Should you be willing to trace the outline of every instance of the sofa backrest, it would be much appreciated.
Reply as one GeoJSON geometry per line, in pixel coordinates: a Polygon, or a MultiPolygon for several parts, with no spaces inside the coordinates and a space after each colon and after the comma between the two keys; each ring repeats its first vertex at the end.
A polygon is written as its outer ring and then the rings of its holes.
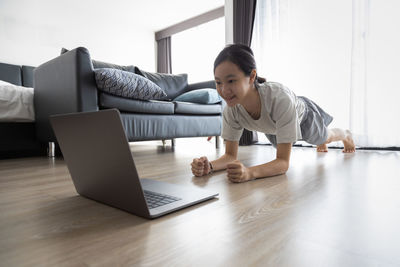
{"type": "MultiPolygon", "coordinates": [[[[144,71],[140,69],[134,65],[130,65],[124,66],[92,59],[92,64],[94,69],[103,68],[110,68],[117,69],[130,72],[141,75],[150,80],[156,84],[168,95],[160,100],[172,100],[179,95],[187,91],[188,83],[188,79],[187,74],[179,74],[177,75],[161,73],[156,73],[144,71]]],[[[61,55],[70,51],[70,50],[63,48],[61,50],[61,55]]]]}
{"type": "MultiPolygon", "coordinates": [[[[97,60],[92,59],[92,64],[94,69],[104,68],[108,68],[117,69],[134,73],[136,73],[136,71],[137,67],[133,65],[129,65],[125,66],[115,64],[97,60]]],[[[61,55],[70,51],[71,50],[65,49],[67,48],[62,48],[61,51],[61,55]]]]}
{"type": "Polygon", "coordinates": [[[23,66],[4,63],[0,63],[0,80],[2,80],[16,85],[28,87],[33,87],[33,72],[35,68],[31,66],[27,66],[23,65],[23,66]]]}

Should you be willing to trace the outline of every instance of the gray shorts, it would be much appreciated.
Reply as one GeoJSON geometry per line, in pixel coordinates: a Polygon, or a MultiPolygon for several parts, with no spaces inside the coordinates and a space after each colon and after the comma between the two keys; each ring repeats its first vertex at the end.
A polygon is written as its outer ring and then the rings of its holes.
{"type": "MultiPolygon", "coordinates": [[[[302,137],[301,141],[305,141],[310,144],[316,145],[320,145],[326,142],[328,135],[328,131],[327,126],[333,121],[333,117],[327,113],[315,103],[311,100],[305,97],[298,96],[299,99],[304,102],[305,106],[305,110],[303,116],[302,121],[300,125],[302,137]]],[[[275,135],[265,134],[268,139],[275,148],[277,144],[275,135]]]]}

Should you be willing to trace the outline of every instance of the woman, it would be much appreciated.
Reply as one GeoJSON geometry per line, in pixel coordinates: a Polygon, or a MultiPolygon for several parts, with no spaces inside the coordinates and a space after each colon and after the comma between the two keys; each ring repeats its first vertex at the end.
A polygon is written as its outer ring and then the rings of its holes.
{"type": "Polygon", "coordinates": [[[298,97],[286,87],[278,83],[268,82],[263,78],[257,76],[256,65],[252,50],[248,46],[236,44],[228,46],[221,51],[214,63],[214,72],[217,91],[227,104],[223,113],[223,123],[222,136],[226,142],[226,149],[225,154],[216,160],[210,161],[205,157],[193,159],[192,165],[192,173],[196,176],[206,175],[214,171],[226,169],[229,180],[233,182],[244,182],[258,178],[284,174],[288,170],[292,144],[299,140],[303,140],[311,144],[317,145],[317,152],[327,152],[327,144],[334,141],[342,141],[344,145],[343,153],[355,153],[355,146],[350,131],[336,128],[331,130],[327,128],[333,118],[312,101],[304,97],[298,97]],[[245,167],[241,162],[237,160],[238,144],[243,128],[263,132],[277,150],[276,159],[264,164],[250,167],[245,167]]]}

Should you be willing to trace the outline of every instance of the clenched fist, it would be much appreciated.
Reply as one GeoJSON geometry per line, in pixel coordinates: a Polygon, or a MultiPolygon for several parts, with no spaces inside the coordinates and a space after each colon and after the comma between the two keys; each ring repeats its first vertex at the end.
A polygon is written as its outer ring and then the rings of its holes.
{"type": "Polygon", "coordinates": [[[199,177],[202,176],[209,174],[211,171],[210,163],[209,162],[207,158],[208,157],[203,156],[203,157],[193,159],[193,161],[191,164],[191,168],[192,172],[194,175],[199,177]]]}
{"type": "Polygon", "coordinates": [[[255,179],[251,177],[249,169],[242,164],[239,160],[235,160],[227,165],[227,175],[230,181],[233,182],[237,183],[244,182],[255,179]]]}

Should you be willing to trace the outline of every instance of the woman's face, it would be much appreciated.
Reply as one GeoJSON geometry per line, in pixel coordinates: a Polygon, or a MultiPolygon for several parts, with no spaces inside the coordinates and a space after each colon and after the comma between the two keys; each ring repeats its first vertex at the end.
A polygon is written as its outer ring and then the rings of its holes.
{"type": "Polygon", "coordinates": [[[215,76],[216,88],[221,97],[226,101],[227,105],[231,107],[236,105],[242,103],[248,92],[253,86],[254,80],[250,77],[245,75],[245,73],[235,64],[229,61],[224,61],[217,66],[215,70],[215,76]]]}

